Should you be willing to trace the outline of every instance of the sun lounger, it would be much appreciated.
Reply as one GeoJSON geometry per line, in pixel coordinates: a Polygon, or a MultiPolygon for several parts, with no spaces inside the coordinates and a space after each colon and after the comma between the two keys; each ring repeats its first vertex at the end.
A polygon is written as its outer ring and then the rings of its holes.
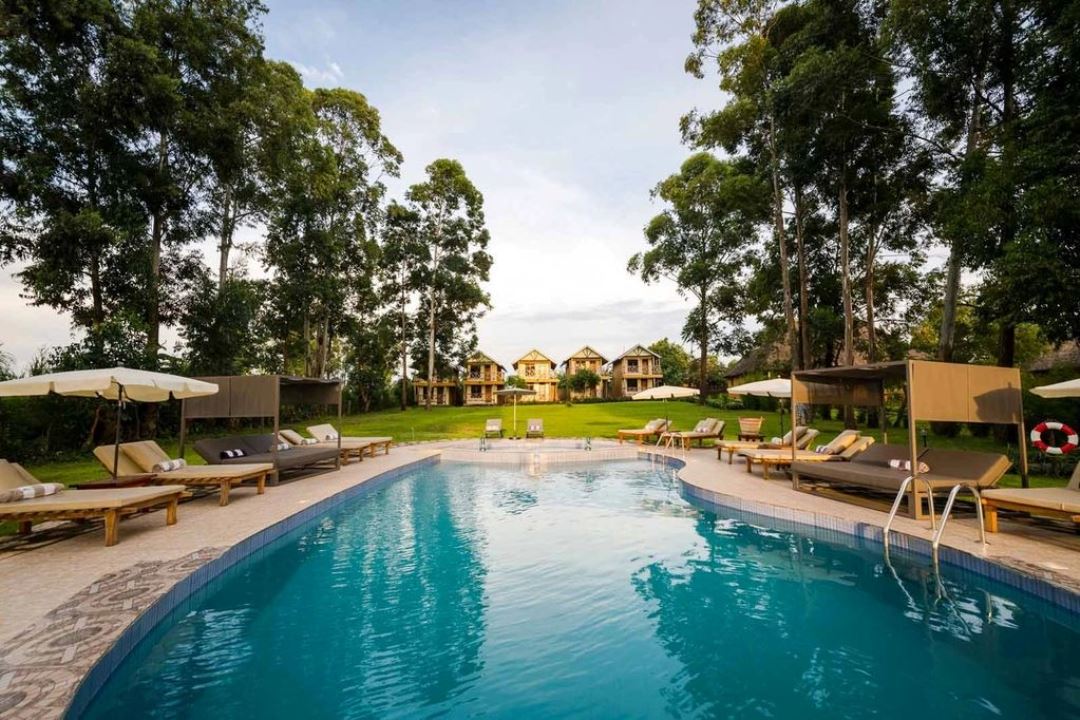
{"type": "MultiPolygon", "coordinates": [[[[393,441],[393,437],[349,437],[340,439],[340,455],[342,464],[347,464],[353,456],[362,462],[364,455],[374,457],[376,450],[380,448],[384,449],[384,454],[388,454],[393,441]]],[[[284,441],[289,443],[295,448],[315,448],[321,450],[338,447],[338,440],[328,440],[315,437],[311,438],[305,438],[295,431],[286,429],[279,432],[284,441]]],[[[331,426],[312,426],[318,428],[333,427],[331,426]]]]}
{"type": "Polygon", "coordinates": [[[526,439],[531,438],[544,438],[544,427],[542,419],[528,419],[526,427],[526,439]]]}
{"type": "Polygon", "coordinates": [[[729,456],[729,464],[731,464],[736,453],[743,450],[757,450],[790,448],[794,437],[797,449],[802,449],[808,446],[818,435],[818,430],[799,425],[793,428],[781,438],[773,438],[770,442],[740,440],[724,441],[717,444],[717,451],[718,459],[722,459],[723,452],[727,451],[729,456]]]}
{"type": "Polygon", "coordinates": [[[764,417],[741,417],[738,419],[739,425],[739,431],[736,438],[741,441],[748,441],[759,440],[761,437],[761,429],[764,417]]]}
{"type": "MultiPolygon", "coordinates": [[[[384,454],[389,454],[394,439],[389,436],[341,436],[340,440],[343,451],[348,448],[352,451],[356,451],[361,458],[365,453],[370,457],[374,457],[377,450],[381,448],[384,454]]],[[[308,432],[324,446],[337,444],[339,433],[331,424],[323,424],[307,427],[308,432]]]]}
{"type": "Polygon", "coordinates": [[[1028,488],[1009,488],[989,489],[982,492],[982,501],[985,511],[986,529],[990,532],[999,532],[998,511],[1002,509],[1025,512],[1030,515],[1069,520],[1080,525],[1080,463],[1078,463],[1066,487],[1028,488]]]}
{"type": "Polygon", "coordinates": [[[503,437],[503,428],[501,419],[495,418],[493,419],[488,419],[485,424],[484,435],[485,438],[496,436],[503,437]]]}
{"type": "MultiPolygon", "coordinates": [[[[902,482],[913,473],[909,470],[890,467],[890,460],[902,462],[910,460],[910,451],[906,446],[875,444],[855,456],[848,462],[812,462],[798,460],[791,465],[793,485],[796,489],[812,492],[829,489],[842,490],[848,488],[881,492],[895,497],[902,482]]],[[[981,490],[993,487],[1007,471],[1012,463],[1003,454],[930,448],[923,451],[919,458],[930,470],[921,474],[914,490],[914,501],[908,509],[910,515],[917,518],[926,516],[922,506],[929,492],[947,491],[959,483],[981,490]]],[[[848,494],[844,499],[855,500],[848,494]]]]}
{"type": "Polygon", "coordinates": [[[796,450],[793,459],[791,449],[741,450],[737,454],[746,459],[747,473],[751,472],[755,464],[762,466],[764,479],[769,479],[770,468],[789,467],[793,461],[816,462],[845,461],[850,460],[874,443],[873,437],[861,437],[857,431],[845,430],[820,450],[796,450]]]}
{"type": "MultiPolygon", "coordinates": [[[[183,485],[159,485],[161,486],[83,490],[69,490],[34,498],[0,503],[0,520],[18,522],[21,535],[29,533],[34,522],[95,519],[102,518],[105,524],[105,546],[114,546],[118,541],[119,521],[122,517],[153,508],[165,506],[166,512],[166,525],[173,525],[177,523],[178,501],[188,493],[183,485]]],[[[40,485],[39,481],[18,464],[0,460],[0,490],[13,490],[20,487],[40,485]]]]}
{"type": "MultiPolygon", "coordinates": [[[[127,475],[151,473],[155,474],[155,482],[176,484],[191,487],[219,487],[219,505],[224,506],[229,504],[230,489],[254,480],[258,494],[263,494],[268,476],[275,471],[272,463],[259,462],[228,465],[192,465],[165,472],[154,472],[154,464],[171,459],[153,440],[121,444],[116,475],[127,475]]],[[[95,447],[94,454],[107,471],[112,472],[114,453],[114,445],[95,447]]]]}
{"type": "Polygon", "coordinates": [[[617,434],[618,442],[621,444],[625,438],[631,438],[635,439],[637,444],[643,444],[646,439],[651,439],[654,437],[658,437],[668,430],[669,426],[669,422],[663,418],[659,418],[649,421],[642,429],[630,429],[618,430],[617,434]]]}
{"type": "Polygon", "coordinates": [[[692,431],[677,431],[664,433],[663,437],[671,439],[680,443],[682,449],[686,450],[690,448],[694,440],[698,440],[698,445],[703,446],[704,439],[722,439],[726,422],[713,418],[705,418],[697,423],[692,431]]]}

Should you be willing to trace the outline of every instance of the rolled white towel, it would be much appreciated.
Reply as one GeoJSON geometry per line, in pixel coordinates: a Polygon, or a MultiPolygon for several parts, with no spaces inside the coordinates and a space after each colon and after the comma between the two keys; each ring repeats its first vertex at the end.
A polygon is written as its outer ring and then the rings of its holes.
{"type": "Polygon", "coordinates": [[[16,501],[32,499],[57,493],[65,490],[65,485],[58,483],[41,483],[17,487],[9,490],[0,491],[0,503],[16,502],[16,501]]]}
{"type": "MultiPolygon", "coordinates": [[[[889,462],[889,467],[896,469],[902,469],[907,471],[911,471],[911,464],[910,460],[891,459],[889,462]]],[[[919,474],[925,474],[930,472],[930,467],[925,463],[920,461],[918,464],[918,470],[919,474]]]]}
{"type": "Polygon", "coordinates": [[[177,470],[187,466],[186,460],[182,458],[178,459],[171,459],[158,462],[152,467],[152,471],[156,473],[162,473],[177,470]]]}

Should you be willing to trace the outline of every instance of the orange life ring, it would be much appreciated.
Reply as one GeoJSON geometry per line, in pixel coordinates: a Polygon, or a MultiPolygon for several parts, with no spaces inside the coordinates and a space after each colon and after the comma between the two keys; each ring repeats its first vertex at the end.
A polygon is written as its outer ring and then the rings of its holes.
{"type": "Polygon", "coordinates": [[[1070,453],[1080,445],[1080,437],[1075,430],[1063,423],[1055,421],[1043,421],[1034,427],[1029,436],[1034,447],[1044,453],[1052,455],[1065,455],[1070,453]],[[1056,430],[1065,435],[1066,439],[1062,445],[1051,445],[1043,439],[1043,434],[1050,430],[1056,430]]]}

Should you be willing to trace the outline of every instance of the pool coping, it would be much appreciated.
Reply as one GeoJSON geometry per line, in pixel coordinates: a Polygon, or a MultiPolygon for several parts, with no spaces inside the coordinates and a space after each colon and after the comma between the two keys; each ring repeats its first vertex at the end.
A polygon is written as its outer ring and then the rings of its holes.
{"type": "MultiPolygon", "coordinates": [[[[134,592],[140,581],[158,579],[157,597],[144,599],[150,603],[133,617],[112,618],[114,637],[101,636],[100,655],[87,657],[88,668],[77,683],[60,696],[49,697],[44,687],[51,682],[48,665],[42,666],[38,692],[40,702],[21,706],[12,718],[79,717],[130,652],[175,608],[240,561],[315,518],[348,501],[371,492],[419,468],[443,463],[441,453],[409,461],[384,471],[302,508],[229,546],[203,548],[169,562],[140,564],[106,577],[72,597],[48,615],[60,617],[56,628],[43,628],[43,640],[52,646],[57,632],[71,632],[71,614],[63,611],[108,587],[114,592],[134,592]]],[[[763,522],[778,530],[810,534],[820,539],[866,548],[867,543],[883,549],[883,528],[874,524],[710,490],[680,475],[688,463],[679,456],[638,447],[635,457],[658,461],[673,469],[686,497],[757,525],[763,522]]],[[[1080,591],[1034,576],[1045,571],[1036,567],[1015,567],[994,559],[986,558],[943,544],[939,554],[941,562],[1000,582],[1048,602],[1073,614],[1080,615],[1080,591]]],[[[896,551],[931,558],[931,542],[899,530],[892,532],[890,544],[896,551]]],[[[13,672],[4,674],[0,666],[0,692],[8,690],[13,672]]],[[[582,457],[582,461],[603,462],[625,458],[582,457]]]]}

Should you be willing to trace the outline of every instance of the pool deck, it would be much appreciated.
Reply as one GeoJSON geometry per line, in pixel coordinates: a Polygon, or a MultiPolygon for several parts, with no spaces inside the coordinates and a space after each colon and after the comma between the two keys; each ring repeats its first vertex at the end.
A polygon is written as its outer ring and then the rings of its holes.
{"type": "MultiPolygon", "coordinates": [[[[597,441],[590,453],[567,441],[532,442],[518,458],[509,443],[495,444],[496,452],[474,453],[477,443],[428,443],[394,448],[393,452],[346,466],[339,470],[273,486],[261,497],[252,489],[236,490],[228,507],[218,507],[216,497],[203,497],[181,505],[178,525],[166,527],[160,511],[122,521],[119,544],[107,549],[100,529],[29,550],[0,553],[0,718],[52,718],[62,716],[82,679],[129,626],[159,598],[222,554],[312,506],[387,473],[446,452],[446,461],[514,462],[542,471],[542,467],[580,459],[599,460],[636,456],[640,446],[616,446],[613,442],[597,441]]],[[[740,466],[718,461],[714,448],[668,453],[685,464],[678,476],[700,498],[733,509],[840,531],[859,525],[879,531],[887,517],[883,512],[794,490],[782,476],[767,481],[740,466]]],[[[1002,518],[1001,533],[988,535],[989,545],[981,548],[974,518],[958,517],[951,520],[942,544],[1017,570],[1080,594],[1080,535],[1002,518]]],[[[929,541],[932,535],[927,523],[900,516],[893,529],[914,538],[929,541]]]]}

